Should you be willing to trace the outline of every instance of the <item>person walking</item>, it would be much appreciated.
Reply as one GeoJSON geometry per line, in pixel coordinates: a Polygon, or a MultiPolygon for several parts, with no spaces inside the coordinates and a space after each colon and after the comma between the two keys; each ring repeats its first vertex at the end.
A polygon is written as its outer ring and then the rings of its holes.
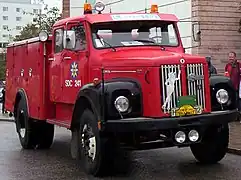
{"type": "Polygon", "coordinates": [[[3,96],[2,105],[2,114],[6,113],[5,112],[5,88],[3,88],[2,91],[3,96]]]}

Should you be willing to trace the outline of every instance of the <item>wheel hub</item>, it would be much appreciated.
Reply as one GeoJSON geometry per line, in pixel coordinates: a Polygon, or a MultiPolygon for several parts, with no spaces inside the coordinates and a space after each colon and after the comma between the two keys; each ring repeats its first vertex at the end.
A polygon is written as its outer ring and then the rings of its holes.
{"type": "Polygon", "coordinates": [[[85,124],[82,131],[81,141],[84,152],[86,156],[87,156],[94,161],[96,153],[96,139],[93,132],[91,127],[86,124],[85,124]]]}

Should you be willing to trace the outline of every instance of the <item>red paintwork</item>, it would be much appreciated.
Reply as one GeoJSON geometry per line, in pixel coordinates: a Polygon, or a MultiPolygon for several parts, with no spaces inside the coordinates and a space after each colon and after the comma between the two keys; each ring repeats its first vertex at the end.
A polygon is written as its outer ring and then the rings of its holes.
{"type": "MultiPolygon", "coordinates": [[[[43,51],[44,43],[40,42],[28,43],[17,46],[9,47],[7,54],[7,68],[8,72],[6,90],[6,106],[7,110],[13,111],[16,93],[19,88],[24,88],[28,99],[29,116],[38,119],[47,119],[49,123],[53,123],[64,127],[69,128],[71,123],[73,109],[77,94],[80,88],[76,87],[69,88],[65,87],[65,80],[71,79],[70,72],[70,66],[74,61],[78,63],[79,67],[79,73],[76,79],[81,80],[82,86],[93,81],[95,77],[101,79],[101,73],[100,68],[104,66],[107,70],[116,70],[123,71],[134,70],[139,72],[121,72],[105,74],[105,79],[110,79],[114,77],[127,77],[136,79],[141,83],[143,94],[144,116],[149,117],[162,117],[167,115],[162,113],[161,109],[160,94],[159,68],[161,64],[179,64],[180,59],[184,58],[187,63],[203,63],[205,67],[205,86],[209,88],[208,69],[205,58],[186,54],[184,52],[179,32],[177,31],[179,43],[179,47],[166,47],[166,51],[161,51],[159,47],[131,47],[117,48],[116,53],[110,49],[96,50],[92,43],[90,31],[88,23],[105,22],[112,21],[109,14],[90,14],[82,16],[64,19],[57,22],[53,27],[53,31],[57,28],[62,27],[66,28],[66,22],[83,22],[85,27],[88,47],[84,52],[74,52],[66,50],[55,55],[52,51],[54,44],[50,39],[47,43],[47,57],[56,59],[53,61],[44,58],[43,51]],[[23,78],[19,75],[22,68],[28,71],[29,67],[33,69],[33,76],[29,77],[26,73],[23,78]],[[144,75],[147,70],[149,71],[148,79],[151,81],[149,85],[144,79],[144,75]],[[73,60],[63,60],[63,57],[71,57],[73,60]]],[[[176,23],[178,20],[175,15],[159,14],[163,21],[172,21],[176,23]]],[[[209,98],[210,93],[208,88],[205,89],[206,99],[206,112],[211,112],[211,106],[209,98]]],[[[182,74],[184,96],[187,92],[186,85],[186,76],[184,68],[182,74]]]]}

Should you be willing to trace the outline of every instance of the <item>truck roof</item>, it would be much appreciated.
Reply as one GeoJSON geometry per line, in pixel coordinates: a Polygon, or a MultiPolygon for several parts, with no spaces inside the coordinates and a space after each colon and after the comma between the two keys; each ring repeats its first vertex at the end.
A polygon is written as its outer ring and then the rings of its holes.
{"type": "Polygon", "coordinates": [[[178,19],[174,14],[150,13],[106,13],[104,14],[86,14],[81,16],[71,17],[60,20],[54,24],[54,27],[66,24],[67,22],[76,21],[87,21],[92,24],[97,23],[107,22],[122,21],[144,20],[157,20],[170,21],[177,22],[178,20],[178,19]]]}
{"type": "MultiPolygon", "coordinates": [[[[40,38],[38,37],[35,37],[31,38],[19,41],[13,42],[8,44],[7,47],[19,46],[20,45],[32,43],[40,41],[40,38]]],[[[52,36],[50,33],[48,40],[51,40],[52,36]]]]}

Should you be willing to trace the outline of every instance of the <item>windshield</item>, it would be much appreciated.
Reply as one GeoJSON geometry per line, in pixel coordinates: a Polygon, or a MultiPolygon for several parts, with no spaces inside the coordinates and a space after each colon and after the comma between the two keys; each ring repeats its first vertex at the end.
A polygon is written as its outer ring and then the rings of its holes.
{"type": "Polygon", "coordinates": [[[125,21],[121,22],[115,22],[99,23],[91,25],[93,42],[96,49],[115,47],[138,46],[178,46],[178,41],[176,31],[173,22],[159,21],[125,21]]]}

